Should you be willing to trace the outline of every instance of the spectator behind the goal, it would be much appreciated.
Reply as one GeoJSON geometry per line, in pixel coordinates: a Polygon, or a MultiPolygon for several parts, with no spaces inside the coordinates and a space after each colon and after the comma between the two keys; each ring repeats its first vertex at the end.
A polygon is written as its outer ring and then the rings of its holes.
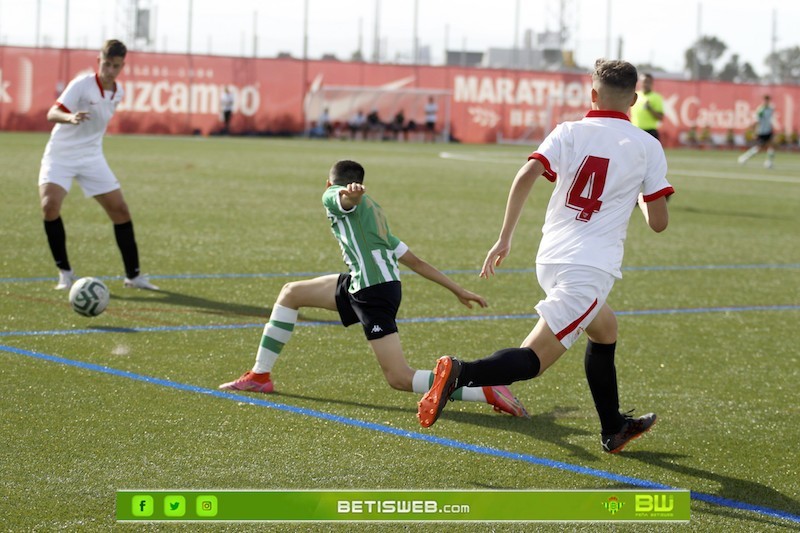
{"type": "Polygon", "coordinates": [[[330,137],[333,131],[333,128],[330,117],[329,110],[326,106],[320,116],[318,125],[320,129],[320,133],[322,137],[326,138],[330,137]]]}
{"type": "Polygon", "coordinates": [[[425,106],[424,110],[425,114],[425,141],[435,142],[436,126],[438,111],[438,106],[432,96],[428,98],[428,102],[425,106]]]}
{"type": "Polygon", "coordinates": [[[406,141],[407,140],[407,136],[404,112],[403,110],[399,110],[395,115],[390,125],[390,127],[394,140],[400,140],[401,133],[406,141]]]}
{"type": "Polygon", "coordinates": [[[375,138],[380,139],[383,137],[384,125],[379,116],[377,108],[373,108],[371,112],[367,116],[367,138],[375,138]]]}
{"type": "Polygon", "coordinates": [[[363,139],[366,135],[365,129],[366,125],[366,118],[362,110],[358,110],[356,114],[348,121],[348,128],[350,132],[351,139],[355,140],[358,133],[361,133],[363,139]]]}

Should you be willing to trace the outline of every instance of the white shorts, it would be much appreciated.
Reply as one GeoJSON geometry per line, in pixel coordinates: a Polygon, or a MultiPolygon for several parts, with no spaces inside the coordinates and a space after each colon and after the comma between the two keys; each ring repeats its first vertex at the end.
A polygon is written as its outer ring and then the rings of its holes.
{"type": "Polygon", "coordinates": [[[615,282],[614,276],[606,272],[589,266],[558,264],[537,264],[537,277],[540,285],[546,294],[546,298],[538,303],[535,308],[540,316],[544,319],[561,343],[568,349],[597,315],[604,304],[615,282]]]}
{"type": "Polygon", "coordinates": [[[92,197],[110,192],[120,188],[120,184],[103,156],[71,161],[55,161],[49,157],[42,158],[38,183],[40,185],[50,183],[57,184],[69,192],[73,179],[77,180],[83,192],[85,197],[92,197]]]}

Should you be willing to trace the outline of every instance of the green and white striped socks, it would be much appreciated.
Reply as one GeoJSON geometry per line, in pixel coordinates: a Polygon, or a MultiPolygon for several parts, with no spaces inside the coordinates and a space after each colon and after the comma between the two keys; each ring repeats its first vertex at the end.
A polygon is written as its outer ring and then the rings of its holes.
{"type": "Polygon", "coordinates": [[[270,372],[284,345],[289,341],[296,323],[298,315],[298,310],[291,309],[275,303],[269,320],[265,326],[258,351],[256,357],[256,361],[252,371],[256,373],[263,373],[270,372]]]}

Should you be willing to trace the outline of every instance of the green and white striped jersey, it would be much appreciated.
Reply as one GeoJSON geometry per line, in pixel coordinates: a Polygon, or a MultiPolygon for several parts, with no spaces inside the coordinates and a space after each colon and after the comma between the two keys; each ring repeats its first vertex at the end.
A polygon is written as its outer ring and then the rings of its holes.
{"type": "Polygon", "coordinates": [[[756,121],[757,119],[756,132],[757,135],[766,135],[773,132],[773,127],[772,123],[774,112],[773,106],[761,104],[756,111],[756,121]]]}
{"type": "Polygon", "coordinates": [[[343,210],[340,201],[339,191],[345,187],[333,185],[326,189],[322,199],[333,234],[340,246],[344,260],[351,273],[350,293],[354,293],[364,288],[382,283],[401,280],[397,260],[408,250],[408,246],[391,233],[387,220],[380,206],[365,193],[359,204],[348,211],[343,210]]]}

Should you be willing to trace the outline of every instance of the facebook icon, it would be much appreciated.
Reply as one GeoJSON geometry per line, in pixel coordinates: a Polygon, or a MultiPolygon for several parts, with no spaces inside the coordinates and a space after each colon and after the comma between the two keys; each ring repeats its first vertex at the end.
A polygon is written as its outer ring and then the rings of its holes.
{"type": "Polygon", "coordinates": [[[152,496],[146,495],[134,495],[131,501],[132,501],[131,510],[134,517],[148,517],[153,515],[154,509],[154,501],[152,496]]]}

